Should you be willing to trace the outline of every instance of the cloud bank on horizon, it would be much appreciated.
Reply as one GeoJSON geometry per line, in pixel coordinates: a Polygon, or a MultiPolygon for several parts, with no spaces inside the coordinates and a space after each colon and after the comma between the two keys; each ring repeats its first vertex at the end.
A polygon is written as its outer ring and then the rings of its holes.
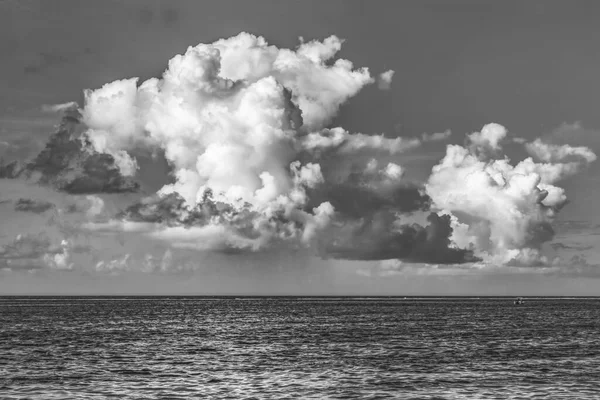
{"type": "MultiPolygon", "coordinates": [[[[559,182],[574,175],[597,159],[591,149],[547,142],[540,138],[530,142],[511,137],[505,127],[493,122],[466,136],[463,145],[450,145],[425,183],[406,179],[402,155],[427,143],[449,140],[450,130],[411,138],[353,133],[331,124],[343,104],[373,82],[385,91],[390,88],[394,70],[384,72],[374,79],[367,68],[355,68],[350,60],[334,59],[344,42],[334,35],[321,41],[303,42],[294,50],[270,46],[264,38],[241,32],[237,36],[188,48],[184,54],[172,57],[162,77],[140,82],[138,78],[121,79],[84,93],[84,105],[68,104],[44,107],[49,111],[66,112],[66,119],[43,153],[23,167],[12,164],[0,168],[0,178],[26,178],[54,188],[75,199],[68,205],[57,206],[42,199],[16,199],[15,210],[38,214],[53,213],[55,220],[79,213],[68,225],[79,234],[110,236],[128,234],[160,244],[167,249],[150,270],[164,270],[174,263],[173,251],[240,253],[305,249],[324,258],[359,260],[400,260],[408,263],[546,266],[555,262],[542,253],[542,245],[554,239],[552,223],[568,199],[559,182]],[[172,182],[113,213],[107,210],[101,196],[108,194],[140,193],[136,178],[144,167],[137,156],[141,153],[165,158],[171,170],[172,182]],[[530,156],[514,164],[503,153],[504,146],[520,143],[530,156]]],[[[66,233],[52,241],[36,236],[19,236],[0,250],[0,265],[10,269],[11,260],[23,259],[20,249],[31,254],[24,259],[45,261],[49,267],[70,269],[76,234],[66,233]]],[[[129,268],[130,255],[124,254],[111,260],[97,260],[96,271],[111,271],[129,268]]]]}

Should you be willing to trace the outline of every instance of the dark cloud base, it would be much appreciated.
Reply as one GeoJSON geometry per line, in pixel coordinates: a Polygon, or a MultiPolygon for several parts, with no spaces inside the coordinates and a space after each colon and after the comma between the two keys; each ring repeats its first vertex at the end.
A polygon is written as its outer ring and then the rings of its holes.
{"type": "Polygon", "coordinates": [[[0,164],[0,178],[11,179],[23,178],[36,181],[41,184],[48,185],[60,191],[70,194],[121,193],[131,193],[139,191],[139,184],[131,178],[122,176],[119,171],[112,156],[94,152],[81,136],[83,128],[79,120],[80,116],[77,110],[71,109],[65,112],[58,130],[51,137],[43,150],[32,160],[24,165],[15,161],[5,164],[0,164]]]}
{"type": "MultiPolygon", "coordinates": [[[[382,197],[374,193],[368,194],[364,188],[354,192],[347,186],[347,191],[333,192],[338,194],[332,197],[338,206],[334,222],[319,238],[319,255],[324,259],[373,260],[398,259],[415,262],[446,264],[455,264],[479,261],[470,250],[451,247],[451,235],[450,216],[431,213],[427,216],[428,225],[410,224],[394,227],[395,212],[423,211],[429,209],[429,200],[427,196],[419,195],[417,188],[404,188],[394,191],[391,197],[382,197]],[[400,193],[404,194],[402,202],[397,199],[400,193]],[[358,212],[358,208],[364,212],[361,218],[358,212]],[[357,196],[347,196],[358,193],[362,194],[357,196]]],[[[207,191],[199,204],[191,209],[185,207],[183,198],[175,193],[164,196],[152,196],[132,205],[116,216],[120,220],[160,224],[166,226],[204,226],[217,217],[221,223],[228,225],[241,235],[251,239],[257,237],[258,233],[253,231],[252,222],[256,213],[249,208],[235,211],[229,204],[214,201],[211,192],[207,191]]],[[[224,248],[220,252],[230,254],[239,254],[241,250],[224,248]]],[[[273,215],[273,221],[288,222],[284,215],[273,215]]]]}
{"type": "Polygon", "coordinates": [[[40,214],[45,212],[55,207],[53,203],[41,200],[26,199],[20,198],[15,205],[15,211],[30,212],[40,214]]]}
{"type": "Polygon", "coordinates": [[[334,207],[336,211],[342,214],[346,218],[360,218],[370,215],[377,210],[390,209],[405,213],[410,212],[428,210],[431,203],[431,199],[421,191],[419,187],[411,185],[404,185],[397,187],[386,193],[381,193],[366,186],[352,183],[344,183],[324,186],[308,192],[309,197],[311,200],[305,209],[309,210],[324,201],[329,201],[334,207]]]}
{"type": "Polygon", "coordinates": [[[450,216],[430,213],[427,219],[429,224],[424,227],[418,224],[408,224],[397,227],[393,225],[394,219],[390,213],[381,212],[368,219],[352,220],[336,224],[328,231],[328,239],[321,242],[321,255],[325,258],[331,258],[353,260],[375,260],[398,259],[411,262],[446,264],[455,264],[479,261],[470,250],[450,247],[452,230],[450,223],[450,216]]]}

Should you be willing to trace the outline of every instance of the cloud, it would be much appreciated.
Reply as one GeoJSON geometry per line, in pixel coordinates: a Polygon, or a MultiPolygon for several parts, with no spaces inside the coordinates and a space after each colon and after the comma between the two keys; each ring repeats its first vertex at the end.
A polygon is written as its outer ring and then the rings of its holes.
{"type": "Polygon", "coordinates": [[[179,262],[177,265],[174,265],[174,258],[173,253],[170,249],[166,249],[162,256],[154,256],[150,254],[147,254],[144,259],[144,263],[143,268],[146,271],[160,272],[164,273],[174,270],[172,269],[184,270],[188,269],[188,264],[179,262]]]}
{"type": "Polygon", "coordinates": [[[329,231],[331,238],[322,244],[322,254],[335,258],[367,260],[376,260],[397,259],[412,262],[454,264],[477,260],[470,251],[454,247],[450,238],[452,231],[450,216],[431,213],[427,216],[428,224],[424,226],[417,224],[399,224],[391,213],[377,212],[371,218],[343,223],[337,226],[333,225],[329,231]]]}
{"type": "MultiPolygon", "coordinates": [[[[558,147],[536,141],[524,145],[545,163],[528,158],[515,165],[500,156],[509,131],[494,122],[467,136],[465,146],[449,145],[444,159],[433,170],[424,194],[418,185],[403,182],[404,168],[394,161],[379,167],[378,158],[399,155],[427,143],[449,139],[450,131],[410,138],[367,135],[327,126],[344,102],[373,80],[365,68],[354,69],[349,60],[332,60],[343,44],[335,35],[322,41],[303,42],[295,51],[269,45],[263,38],[243,33],[235,37],[193,47],[170,60],[163,77],[139,83],[137,78],[120,80],[86,92],[82,116],[88,128],[85,134],[96,151],[113,156],[122,173],[127,175],[136,161],[130,154],[137,149],[162,150],[173,169],[175,182],[164,186],[156,195],[130,208],[107,227],[89,225],[91,229],[132,229],[133,224],[153,224],[154,228],[143,232],[146,236],[180,248],[218,251],[257,250],[287,242],[308,245],[317,240],[321,254],[330,257],[364,259],[394,258],[429,263],[460,263],[482,258],[490,262],[532,264],[546,260],[539,249],[554,236],[551,222],[566,202],[564,190],[554,184],[577,171],[582,162],[591,162],[593,157],[582,148],[558,147]],[[403,214],[418,211],[426,215],[419,223],[403,224],[403,214]]],[[[383,76],[392,79],[390,71],[383,76]]]]}
{"type": "MultiPolygon", "coordinates": [[[[553,222],[556,215],[566,203],[567,199],[563,189],[554,184],[562,179],[574,173],[579,169],[579,162],[576,169],[571,163],[561,163],[567,153],[572,154],[571,150],[562,151],[555,147],[545,145],[537,140],[532,148],[542,151],[547,163],[535,163],[530,157],[513,166],[507,157],[496,158],[502,149],[502,143],[507,136],[507,129],[497,124],[485,125],[482,131],[468,135],[466,146],[449,145],[443,160],[434,167],[426,185],[426,193],[431,197],[434,207],[453,216],[452,225],[454,229],[452,240],[459,246],[474,249],[476,255],[492,263],[528,265],[548,264],[548,260],[540,251],[541,245],[554,237],[553,222]]],[[[577,152],[586,156],[582,158],[584,163],[592,159],[589,148],[577,152]]]]}
{"type": "MultiPolygon", "coordinates": [[[[93,218],[103,213],[105,206],[105,202],[100,197],[92,195],[86,195],[85,198],[85,203],[88,203],[83,205],[84,210],[88,218],[93,218]]],[[[81,204],[79,204],[74,207],[81,207],[81,204]]]]}
{"type": "Polygon", "coordinates": [[[75,103],[68,103],[57,106],[64,114],[59,128],[50,138],[44,149],[34,158],[23,165],[17,161],[0,165],[0,178],[6,178],[11,179],[24,178],[48,185],[66,193],[74,194],[113,193],[131,193],[139,190],[139,185],[134,179],[122,175],[116,165],[117,161],[113,156],[94,151],[81,135],[80,116],[75,103]]]}
{"type": "Polygon", "coordinates": [[[18,234],[12,242],[3,246],[0,250],[0,268],[19,270],[34,270],[49,267],[55,269],[71,269],[72,265],[68,263],[68,241],[63,241],[57,245],[52,243],[49,237],[43,234],[31,235],[26,235],[18,234]]]}
{"type": "Polygon", "coordinates": [[[562,144],[568,144],[574,146],[584,146],[589,147],[597,152],[600,147],[600,136],[598,131],[585,127],[579,122],[575,122],[573,123],[563,123],[547,135],[544,136],[544,141],[549,143],[561,145],[562,144]]]}
{"type": "Polygon", "coordinates": [[[44,112],[55,113],[62,113],[66,111],[77,109],[78,105],[76,102],[70,101],[72,102],[68,102],[59,104],[45,104],[41,106],[41,110],[44,112]]]}
{"type": "Polygon", "coordinates": [[[404,183],[387,186],[385,182],[378,185],[376,181],[374,182],[363,183],[350,180],[343,183],[331,184],[310,192],[311,204],[316,204],[326,199],[333,206],[337,213],[346,217],[359,218],[370,217],[372,213],[386,209],[391,209],[395,212],[402,213],[409,213],[419,210],[428,210],[431,200],[416,186],[404,183]]]}
{"type": "Polygon", "coordinates": [[[113,274],[117,274],[131,270],[129,263],[130,258],[130,254],[126,254],[121,257],[116,258],[109,261],[99,261],[95,266],[95,271],[113,274]]]}
{"type": "Polygon", "coordinates": [[[250,205],[236,207],[231,204],[214,200],[210,192],[206,192],[201,203],[193,207],[186,207],[184,199],[177,193],[148,197],[128,208],[111,221],[104,223],[90,223],[84,227],[90,231],[107,232],[136,232],[144,234],[151,239],[166,242],[175,248],[229,252],[233,250],[257,250],[279,242],[294,240],[307,245],[320,227],[325,226],[333,210],[329,203],[323,203],[312,209],[312,213],[293,208],[286,210],[275,205],[265,213],[258,212],[250,205]]]}
{"type": "Polygon", "coordinates": [[[600,224],[593,222],[589,221],[573,220],[560,220],[555,223],[558,234],[566,237],[579,236],[583,235],[584,236],[596,235],[600,234],[600,224]]]}
{"type": "Polygon", "coordinates": [[[546,163],[545,169],[547,174],[554,175],[556,182],[575,175],[587,168],[596,161],[597,157],[596,153],[600,148],[600,144],[598,132],[590,129],[585,128],[579,123],[568,124],[564,123],[553,131],[531,142],[527,143],[523,141],[526,151],[531,155],[533,159],[546,163]]]}
{"type": "Polygon", "coordinates": [[[589,245],[567,244],[559,242],[555,243],[551,243],[550,246],[555,250],[568,250],[583,251],[592,249],[594,246],[589,245]]]}
{"type": "Polygon", "coordinates": [[[422,142],[417,138],[406,138],[400,137],[392,138],[388,138],[383,135],[369,135],[358,133],[352,134],[339,127],[331,129],[325,129],[318,132],[310,133],[301,139],[301,145],[307,151],[320,153],[321,152],[331,151],[343,154],[349,154],[367,151],[376,151],[384,153],[395,154],[401,153],[420,146],[422,142]]]}
{"type": "Polygon", "coordinates": [[[487,265],[483,266],[481,263],[457,264],[429,264],[406,262],[396,259],[378,261],[370,265],[364,266],[360,268],[355,273],[370,278],[386,279],[391,277],[404,275],[413,279],[418,276],[438,276],[445,277],[454,275],[465,276],[475,273],[479,274],[492,271],[495,269],[487,265]]]}
{"type": "MultiPolygon", "coordinates": [[[[0,226],[0,268],[7,268],[13,271],[51,271],[75,269],[89,271],[98,260],[114,257],[123,251],[119,241],[124,234],[111,237],[83,229],[85,223],[107,221],[109,217],[124,204],[132,200],[118,196],[73,195],[57,191],[50,187],[19,179],[0,180],[0,218],[3,222],[0,226]]],[[[137,243],[128,239],[128,251],[134,251],[130,247],[139,248],[139,252],[147,252],[151,245],[137,243]]]]}
{"type": "Polygon", "coordinates": [[[588,164],[596,161],[597,157],[593,151],[587,147],[582,146],[574,147],[566,144],[560,145],[545,143],[539,138],[532,142],[524,144],[528,153],[542,161],[552,163],[564,163],[568,162],[588,164]]]}
{"type": "Polygon", "coordinates": [[[377,80],[378,88],[381,90],[390,90],[391,88],[392,80],[395,73],[395,71],[390,69],[380,74],[379,75],[377,80]]]}
{"type": "Polygon", "coordinates": [[[21,165],[17,160],[4,164],[0,162],[0,179],[14,179],[18,177],[21,171],[21,165]]]}
{"type": "Polygon", "coordinates": [[[365,151],[397,152],[419,144],[418,140],[406,144],[404,139],[348,133],[341,128],[326,128],[344,102],[373,80],[366,68],[355,69],[349,60],[331,60],[341,48],[342,40],[334,36],[321,41],[302,42],[296,50],[280,49],[267,43],[264,38],[243,33],[238,36],[188,48],[186,52],[171,59],[161,79],[151,79],[139,84],[137,77],[108,83],[99,89],[86,91],[82,113],[87,129],[85,136],[96,151],[113,157],[123,175],[128,175],[137,162],[131,154],[137,149],[161,150],[173,169],[174,183],[166,185],[146,202],[130,208],[117,218],[129,222],[143,221],[157,224],[157,230],[148,236],[182,247],[248,248],[256,249],[270,246],[273,242],[294,241],[307,245],[335,211],[326,200],[308,207],[307,191],[325,183],[318,157],[324,151],[338,154],[365,151]]]}
{"type": "Polygon", "coordinates": [[[43,213],[53,208],[54,204],[53,203],[41,200],[26,199],[20,198],[15,205],[15,210],[18,211],[30,212],[39,213],[43,213]]]}
{"type": "MultiPolygon", "coordinates": [[[[445,270],[496,264],[510,268],[549,265],[555,261],[541,249],[554,238],[553,221],[568,199],[558,182],[588,166],[597,156],[589,149],[546,140],[519,141],[532,156],[513,164],[503,153],[503,145],[516,143],[504,126],[493,122],[466,136],[464,145],[448,145],[443,159],[435,166],[425,184],[411,180],[410,164],[402,162],[409,152],[450,139],[451,130],[409,138],[355,133],[332,124],[341,106],[364,87],[375,82],[368,69],[354,66],[351,61],[336,58],[344,41],[335,36],[299,44],[295,49],[279,48],[254,35],[243,33],[236,36],[194,46],[169,60],[161,77],[142,81],[137,77],[118,80],[84,92],[83,108],[73,103],[43,106],[45,111],[65,113],[60,127],[40,153],[26,164],[12,163],[0,165],[0,178],[26,179],[57,190],[69,198],[60,202],[31,195],[20,196],[16,207],[28,218],[47,218],[48,241],[25,236],[4,245],[4,262],[12,265],[18,260],[55,269],[68,269],[75,265],[89,265],[89,271],[112,274],[137,271],[161,273],[194,269],[186,262],[180,262],[182,254],[240,254],[249,258],[252,253],[273,254],[283,250],[345,260],[385,261],[381,274],[404,272],[408,265],[430,264],[432,269],[445,270]],[[153,171],[143,154],[164,158],[171,180],[150,192],[127,197],[123,194],[140,192],[139,176],[153,171]]],[[[378,76],[377,84],[388,90],[394,72],[390,70],[378,76]]]]}
{"type": "Polygon", "coordinates": [[[469,149],[471,153],[482,159],[489,159],[498,153],[501,148],[501,144],[506,137],[507,131],[505,127],[496,123],[491,123],[484,126],[480,132],[475,132],[467,136],[467,140],[469,144],[469,149]]]}
{"type": "Polygon", "coordinates": [[[447,140],[452,134],[451,130],[447,130],[442,132],[438,132],[431,134],[426,133],[422,134],[422,141],[425,142],[435,142],[440,141],[447,140]]]}
{"type": "Polygon", "coordinates": [[[543,272],[548,275],[563,277],[575,277],[600,278],[600,263],[590,261],[587,256],[578,254],[568,257],[558,257],[554,259],[552,263],[544,268],[543,272]]]}
{"type": "Polygon", "coordinates": [[[60,248],[55,250],[51,252],[45,252],[43,259],[44,261],[50,268],[55,269],[69,270],[73,269],[74,264],[70,262],[70,254],[69,243],[66,239],[61,242],[60,248]]]}
{"type": "MultiPolygon", "coordinates": [[[[374,251],[358,232],[379,209],[383,209],[392,223],[397,219],[395,214],[427,208],[429,201],[415,184],[401,182],[404,172],[402,166],[392,161],[378,167],[377,160],[381,155],[396,155],[421,146],[422,142],[447,139],[449,132],[415,138],[389,137],[349,132],[343,128],[327,126],[343,102],[373,81],[366,68],[357,69],[347,60],[330,60],[341,48],[342,41],[335,36],[319,41],[304,42],[294,51],[268,45],[264,39],[246,33],[232,38],[188,48],[185,54],[174,57],[161,78],[139,83],[136,78],[120,80],[86,92],[82,116],[88,128],[86,135],[96,150],[135,164],[130,153],[137,149],[161,150],[173,168],[174,183],[166,185],[157,193],[128,208],[109,223],[88,224],[87,229],[98,232],[135,231],[148,238],[182,249],[234,252],[285,247],[310,246],[317,240],[328,257],[372,258],[374,251]],[[344,224],[348,244],[325,244],[331,223],[344,224]],[[355,171],[362,159],[371,159],[360,171],[355,171]],[[361,244],[356,252],[346,249],[357,243],[361,244]]],[[[377,231],[383,251],[404,258],[425,259],[426,249],[435,247],[439,254],[460,262],[470,258],[438,236],[445,234],[436,215],[424,226],[408,226],[386,238],[387,233],[377,231]],[[409,250],[411,243],[416,243],[417,249],[409,250]]],[[[122,174],[128,170],[120,165],[122,174]]]]}

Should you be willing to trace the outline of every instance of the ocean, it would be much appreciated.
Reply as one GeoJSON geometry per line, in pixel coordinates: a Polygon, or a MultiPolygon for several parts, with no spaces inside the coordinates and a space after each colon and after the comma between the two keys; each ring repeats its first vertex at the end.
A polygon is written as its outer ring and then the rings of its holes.
{"type": "Polygon", "coordinates": [[[0,399],[424,399],[600,399],[600,298],[530,298],[522,305],[514,305],[511,298],[345,298],[93,297],[4,297],[0,299],[0,399]]]}

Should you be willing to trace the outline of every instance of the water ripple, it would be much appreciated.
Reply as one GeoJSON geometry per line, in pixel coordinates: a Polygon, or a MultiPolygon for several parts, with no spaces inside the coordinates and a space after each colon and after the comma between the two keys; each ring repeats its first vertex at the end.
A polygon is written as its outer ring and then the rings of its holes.
{"type": "Polygon", "coordinates": [[[253,301],[230,299],[132,298],[86,299],[2,298],[0,302],[0,398],[5,399],[101,399],[112,397],[128,399],[147,398],[297,399],[596,399],[600,398],[600,302],[596,300],[534,300],[516,308],[507,300],[474,299],[458,301],[432,300],[397,301],[389,300],[260,299],[253,301]]]}

